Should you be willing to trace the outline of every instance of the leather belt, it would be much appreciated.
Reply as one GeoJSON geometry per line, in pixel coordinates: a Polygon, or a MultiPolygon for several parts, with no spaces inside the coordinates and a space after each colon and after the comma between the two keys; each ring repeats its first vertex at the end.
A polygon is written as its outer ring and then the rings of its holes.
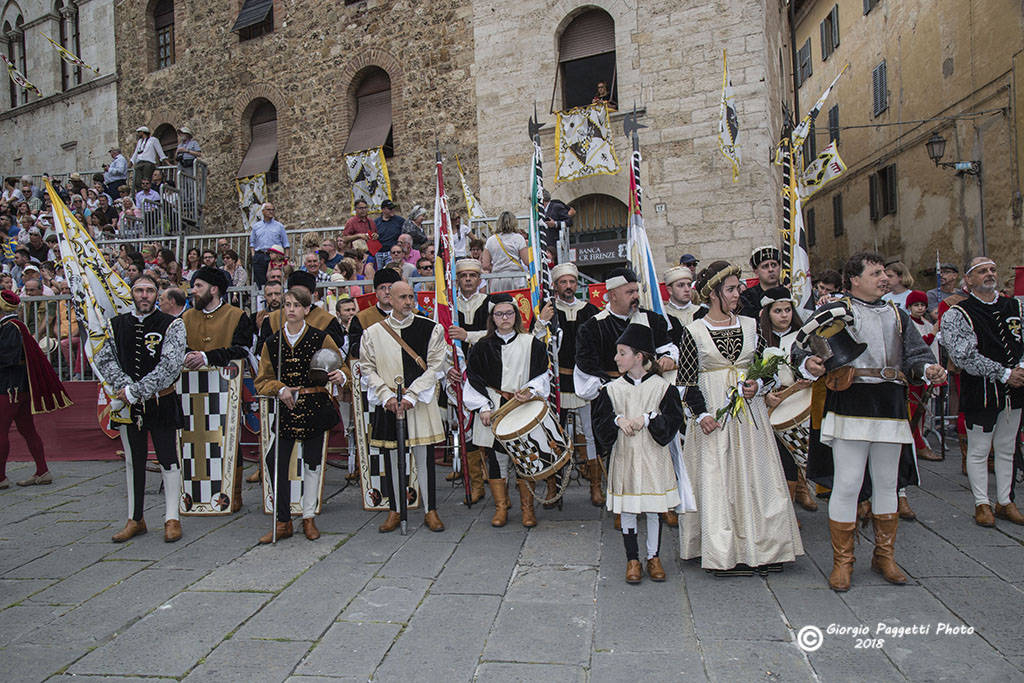
{"type": "Polygon", "coordinates": [[[562,375],[573,375],[574,370],[572,369],[574,368],[567,368],[559,367],[559,374],[562,375]]]}
{"type": "Polygon", "coordinates": [[[301,395],[321,393],[329,393],[325,387],[304,387],[297,390],[297,395],[301,395]]]}
{"type": "Polygon", "coordinates": [[[157,397],[160,398],[170,395],[176,392],[176,388],[173,384],[172,386],[166,388],[158,392],[157,397]]]}
{"type": "Polygon", "coordinates": [[[883,368],[853,368],[853,377],[868,377],[893,382],[908,384],[907,376],[898,368],[892,366],[888,366],[883,368]]]}

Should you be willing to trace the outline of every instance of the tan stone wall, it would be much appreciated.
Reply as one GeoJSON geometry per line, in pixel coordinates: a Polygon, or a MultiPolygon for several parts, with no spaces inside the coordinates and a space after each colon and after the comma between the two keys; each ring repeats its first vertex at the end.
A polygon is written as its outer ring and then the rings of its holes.
{"type": "Polygon", "coordinates": [[[1020,212],[1021,114],[1014,88],[1014,58],[1024,47],[1024,16],[1021,3],[1014,0],[885,0],[864,16],[861,0],[838,0],[841,33],[839,49],[825,62],[821,61],[820,22],[837,2],[831,0],[805,3],[797,24],[798,46],[811,37],[814,74],[800,89],[801,107],[806,111],[843,64],[851,63],[818,120],[818,150],[828,143],[827,108],[840,103],[840,126],[862,126],[841,131],[840,152],[849,169],[846,175],[825,189],[808,204],[816,211],[817,243],[812,250],[812,267],[836,267],[849,252],[868,247],[906,260],[922,287],[932,285],[936,249],[944,261],[963,262],[980,251],[979,199],[977,178],[956,176],[952,170],[936,168],[927,156],[924,143],[936,130],[948,141],[943,161],[982,160],[987,251],[1008,268],[1024,261],[1020,212]],[[869,214],[868,175],[893,162],[896,166],[898,186],[897,213],[872,222],[869,214]],[[874,118],[872,108],[872,70],[883,58],[887,60],[889,109],[874,118]],[[843,193],[845,235],[833,238],[832,195],[843,193]],[[996,110],[974,119],[918,121],[996,110]]]}
{"type": "MultiPolygon", "coordinates": [[[[585,7],[601,7],[615,19],[618,97],[622,110],[636,105],[646,110],[641,133],[645,217],[659,267],[674,264],[683,252],[692,252],[706,262],[719,257],[745,263],[752,247],[776,239],[780,208],[776,171],[768,165],[769,151],[779,128],[779,109],[784,93],[777,67],[782,24],[777,2],[725,0],[710,2],[607,0],[510,3],[493,0],[473,2],[482,204],[490,211],[526,211],[526,178],[531,150],[525,132],[535,101],[548,128],[542,136],[548,176],[554,175],[554,115],[548,113],[557,61],[558,34],[585,7]],[[727,49],[741,127],[740,142],[744,160],[739,182],[732,184],[729,163],[718,151],[717,140],[723,49],[727,49]],[[663,213],[654,212],[658,203],[667,205],[663,213]],[[512,25],[530,29],[508,31],[512,25]]],[[[622,168],[619,174],[557,184],[546,182],[553,195],[565,201],[598,191],[627,202],[629,146],[618,117],[613,118],[616,151],[622,168]]],[[[554,109],[561,105],[559,88],[554,109]]]]}
{"type": "Polygon", "coordinates": [[[210,232],[240,230],[234,178],[249,142],[247,115],[254,97],[267,97],[277,108],[280,182],[269,188],[281,221],[289,228],[341,225],[349,215],[349,185],[340,161],[353,116],[351,97],[352,78],[366,65],[378,65],[390,74],[392,86],[395,157],[388,159],[394,197],[404,211],[416,203],[433,202],[434,133],[445,147],[475,167],[476,106],[472,80],[472,35],[468,3],[462,0],[369,2],[351,6],[308,0],[275,3],[275,32],[241,44],[231,29],[240,3],[212,3],[180,0],[175,3],[176,63],[168,68],[151,72],[151,22],[145,2],[120,3],[117,8],[120,131],[122,140],[130,140],[137,125],[188,125],[195,133],[211,169],[205,229],[210,232]]]}

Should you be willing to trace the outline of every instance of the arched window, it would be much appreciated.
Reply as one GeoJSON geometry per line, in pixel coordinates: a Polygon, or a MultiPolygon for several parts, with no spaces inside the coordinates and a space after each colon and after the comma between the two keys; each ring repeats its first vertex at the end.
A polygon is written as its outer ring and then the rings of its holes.
{"type": "Polygon", "coordinates": [[[355,114],[344,152],[349,153],[383,146],[385,157],[393,156],[391,88],[391,79],[385,71],[378,67],[370,67],[358,73],[354,89],[355,105],[355,114]]]}
{"type": "MultiPolygon", "coordinates": [[[[61,0],[56,0],[54,10],[58,16],[59,28],[59,39],[60,45],[77,56],[81,57],[79,22],[78,8],[74,1],[70,0],[66,3],[61,0]]],[[[82,83],[82,71],[81,67],[70,65],[61,58],[61,76],[62,90],[66,90],[82,83]]]]}
{"type": "Polygon", "coordinates": [[[266,172],[268,183],[277,183],[278,177],[277,116],[275,106],[266,99],[260,98],[251,103],[247,110],[251,112],[248,118],[250,133],[250,143],[237,174],[238,179],[266,172]]]}
{"type": "MultiPolygon", "coordinates": [[[[18,13],[12,26],[9,19],[4,22],[3,32],[8,41],[7,56],[9,61],[27,78],[26,61],[26,48],[24,28],[24,20],[16,6],[14,10],[18,13]]],[[[9,79],[10,106],[13,108],[28,102],[28,91],[17,86],[14,81],[9,79]]]]}
{"type": "Polygon", "coordinates": [[[154,134],[160,145],[165,155],[170,159],[174,159],[176,150],[178,145],[178,137],[175,128],[169,124],[165,123],[156,127],[154,134]]]}
{"type": "Polygon", "coordinates": [[[570,202],[570,206],[577,212],[573,219],[572,233],[596,233],[623,230],[628,226],[628,207],[618,199],[609,195],[601,194],[589,194],[580,197],[570,202]]]}
{"type": "Polygon", "coordinates": [[[605,83],[607,93],[600,97],[617,109],[615,34],[614,19],[602,9],[591,9],[578,15],[568,24],[559,39],[559,63],[562,82],[563,109],[589,105],[598,95],[598,84],[605,83]]]}
{"type": "Polygon", "coordinates": [[[175,51],[174,44],[175,40],[174,23],[174,0],[158,0],[154,6],[153,15],[156,51],[155,56],[155,63],[156,69],[161,69],[172,65],[175,61],[175,51]]]}

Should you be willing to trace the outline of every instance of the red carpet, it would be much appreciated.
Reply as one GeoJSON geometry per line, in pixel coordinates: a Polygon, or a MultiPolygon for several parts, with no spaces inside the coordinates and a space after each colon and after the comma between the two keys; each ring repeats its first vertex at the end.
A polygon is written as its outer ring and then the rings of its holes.
{"type": "MultiPolygon", "coordinates": [[[[64,410],[34,416],[35,426],[42,439],[47,461],[110,460],[123,459],[116,452],[122,448],[120,439],[111,439],[100,430],[97,418],[97,400],[98,390],[96,382],[65,382],[64,386],[74,405],[64,410]]],[[[17,461],[31,460],[24,440],[12,424],[9,437],[11,442],[10,460],[17,461]]]]}

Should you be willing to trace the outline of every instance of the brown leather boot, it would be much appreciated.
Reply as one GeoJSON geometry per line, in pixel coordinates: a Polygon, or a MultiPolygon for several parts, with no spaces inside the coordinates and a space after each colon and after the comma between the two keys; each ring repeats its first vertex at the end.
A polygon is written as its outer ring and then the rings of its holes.
{"type": "Polygon", "coordinates": [[[901,585],[907,582],[906,576],[901,572],[894,560],[894,544],[899,518],[897,512],[883,515],[873,515],[873,523],[875,535],[875,546],[871,565],[873,570],[879,573],[889,582],[897,585],[901,585]]]}
{"type": "Polygon", "coordinates": [[[230,507],[230,512],[234,513],[241,509],[242,505],[242,491],[243,475],[240,461],[235,464],[230,507]]]}
{"type": "Polygon", "coordinates": [[[829,524],[833,554],[833,566],[829,579],[829,585],[835,592],[844,592],[850,589],[851,577],[855,560],[854,549],[854,542],[857,524],[856,522],[837,522],[830,519],[829,524]]]}
{"type": "Polygon", "coordinates": [[[628,560],[625,578],[626,582],[632,584],[637,584],[641,582],[643,573],[642,564],[637,560],[628,560]]]}
{"type": "Polygon", "coordinates": [[[678,528],[678,517],[677,513],[673,510],[668,510],[665,512],[660,514],[663,520],[667,526],[674,528],[678,528]]]}
{"type": "Polygon", "coordinates": [[[857,511],[857,519],[861,524],[862,527],[866,528],[870,522],[872,513],[871,512],[871,504],[870,499],[858,503],[857,511]]]}
{"type": "Polygon", "coordinates": [[[172,543],[181,539],[182,535],[181,525],[179,520],[167,520],[164,525],[164,541],[167,543],[172,543]]]}
{"type": "Polygon", "coordinates": [[[116,543],[122,543],[138,535],[145,534],[147,529],[144,519],[136,521],[129,519],[123,529],[112,537],[112,541],[116,543]]]}
{"type": "Polygon", "coordinates": [[[553,474],[546,479],[545,502],[541,505],[545,509],[554,509],[557,505],[556,497],[558,492],[557,474],[553,474]]]}
{"type": "Polygon", "coordinates": [[[798,469],[798,478],[796,482],[795,495],[794,501],[804,509],[812,512],[818,510],[818,505],[815,499],[810,494],[805,476],[804,471],[798,469]]]}
{"type": "Polygon", "coordinates": [[[467,453],[467,467],[470,480],[470,497],[471,503],[475,503],[483,499],[485,495],[485,487],[484,483],[485,479],[484,450],[479,449],[467,453]]]}
{"type": "Polygon", "coordinates": [[[491,521],[492,526],[497,527],[504,527],[507,523],[507,518],[510,505],[506,479],[490,479],[488,481],[495,503],[495,514],[491,521]]]}
{"type": "Polygon", "coordinates": [[[621,531],[621,514],[615,514],[613,521],[613,526],[616,531],[621,531]]]}
{"type": "Polygon", "coordinates": [[[917,457],[924,460],[936,462],[944,459],[941,455],[936,453],[927,446],[917,449],[917,457]]]}
{"type": "Polygon", "coordinates": [[[462,477],[462,473],[458,471],[453,471],[445,476],[445,480],[450,482],[457,481],[461,481],[462,477]]]}
{"type": "Polygon", "coordinates": [[[905,496],[900,496],[898,499],[898,508],[897,513],[900,518],[909,521],[916,520],[916,514],[911,508],[905,496]]]}
{"type": "Polygon", "coordinates": [[[652,581],[660,582],[666,580],[666,574],[663,568],[659,557],[657,556],[647,559],[647,565],[646,569],[649,577],[652,581]]]}
{"type": "Polygon", "coordinates": [[[251,483],[256,483],[261,481],[262,477],[262,466],[257,465],[254,472],[246,478],[246,482],[251,483]]]}
{"type": "MultiPolygon", "coordinates": [[[[787,481],[787,486],[789,490],[791,501],[795,502],[796,498],[796,494],[798,483],[795,481],[787,481]]],[[[802,525],[799,519],[797,518],[798,529],[802,529],[802,525]]]]}
{"type": "Polygon", "coordinates": [[[302,518],[302,524],[303,532],[306,538],[311,541],[317,540],[321,535],[317,527],[316,527],[314,518],[302,518]]]}
{"type": "Polygon", "coordinates": [[[399,512],[390,510],[388,516],[383,524],[379,525],[378,530],[381,533],[389,533],[399,527],[401,520],[399,512]]]}
{"type": "Polygon", "coordinates": [[[537,523],[533,508],[534,498],[533,494],[535,482],[519,478],[517,481],[517,488],[519,492],[521,505],[522,525],[528,528],[536,527],[537,523]]]}
{"type": "Polygon", "coordinates": [[[595,458],[587,461],[587,475],[590,485],[590,497],[592,505],[596,507],[600,507],[604,506],[606,501],[603,489],[603,468],[599,459],[595,458]]]}
{"type": "Polygon", "coordinates": [[[1011,502],[1005,505],[997,504],[994,510],[995,517],[1006,520],[1017,525],[1024,525],[1024,515],[1019,511],[1014,502],[1011,502]]]}
{"type": "MultiPolygon", "coordinates": [[[[291,537],[293,534],[293,526],[291,521],[285,522],[278,521],[276,524],[276,534],[277,540],[282,540],[291,537]]],[[[259,544],[271,544],[274,540],[274,532],[271,531],[259,538],[259,544]]]]}
{"type": "Polygon", "coordinates": [[[430,510],[425,514],[424,523],[432,532],[443,532],[446,528],[440,519],[436,510],[430,510]]]}
{"type": "Polygon", "coordinates": [[[992,510],[989,504],[976,505],[974,520],[977,525],[984,527],[995,527],[995,521],[992,510]]]}

